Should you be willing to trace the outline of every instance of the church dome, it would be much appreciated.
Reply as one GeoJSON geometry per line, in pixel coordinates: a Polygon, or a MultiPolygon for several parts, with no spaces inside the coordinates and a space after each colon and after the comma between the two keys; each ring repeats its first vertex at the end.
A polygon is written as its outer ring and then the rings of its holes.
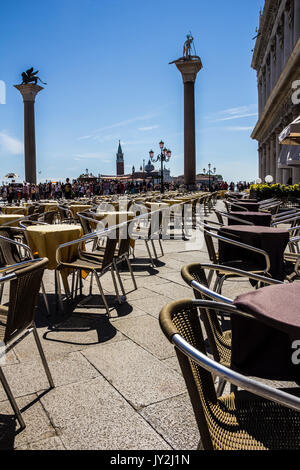
{"type": "Polygon", "coordinates": [[[152,172],[155,169],[153,165],[150,160],[149,160],[147,165],[145,165],[145,171],[148,173],[152,172]]]}

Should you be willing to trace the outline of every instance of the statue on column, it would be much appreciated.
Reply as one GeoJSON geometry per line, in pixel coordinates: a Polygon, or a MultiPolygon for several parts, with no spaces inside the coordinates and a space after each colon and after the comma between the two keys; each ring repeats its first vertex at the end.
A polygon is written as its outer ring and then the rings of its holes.
{"type": "MultiPolygon", "coordinates": [[[[194,39],[192,35],[193,34],[187,34],[186,37],[187,38],[183,46],[183,56],[176,60],[169,63],[170,64],[177,63],[175,62],[190,61],[201,61],[200,57],[196,55],[192,55],[191,52],[192,47],[194,39]]],[[[196,53],[195,48],[194,46],[194,51],[195,51],[196,53]]]]}
{"type": "Polygon", "coordinates": [[[42,84],[47,85],[47,84],[40,79],[37,75],[39,71],[34,71],[33,67],[31,67],[31,68],[22,73],[22,85],[25,84],[34,83],[36,86],[38,79],[42,84]]]}
{"type": "Polygon", "coordinates": [[[184,44],[183,49],[183,56],[188,58],[189,57],[191,56],[191,44],[193,43],[194,37],[193,39],[192,35],[188,34],[186,37],[187,39],[184,44]]]}

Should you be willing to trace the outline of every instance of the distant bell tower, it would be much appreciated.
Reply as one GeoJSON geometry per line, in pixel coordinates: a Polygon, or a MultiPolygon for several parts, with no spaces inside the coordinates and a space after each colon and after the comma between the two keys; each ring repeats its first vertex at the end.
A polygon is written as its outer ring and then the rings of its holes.
{"type": "Polygon", "coordinates": [[[124,155],[122,151],[121,145],[119,139],[118,153],[117,151],[116,158],[117,156],[116,163],[116,168],[117,176],[125,175],[124,174],[124,155]]]}

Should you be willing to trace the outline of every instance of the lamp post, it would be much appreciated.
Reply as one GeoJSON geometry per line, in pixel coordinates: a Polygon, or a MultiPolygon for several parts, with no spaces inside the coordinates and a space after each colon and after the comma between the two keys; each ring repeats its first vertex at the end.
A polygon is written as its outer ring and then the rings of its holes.
{"type": "Polygon", "coordinates": [[[211,176],[215,174],[216,172],[216,168],[213,168],[213,170],[211,170],[211,165],[209,162],[208,166],[208,170],[207,173],[205,168],[203,169],[204,175],[208,175],[209,177],[209,192],[211,188],[211,176]]]}
{"type": "Polygon", "coordinates": [[[159,145],[161,150],[161,152],[154,160],[154,154],[153,150],[149,150],[149,155],[152,162],[156,162],[160,161],[161,163],[161,192],[163,195],[164,191],[164,173],[163,175],[164,169],[164,162],[168,162],[170,160],[171,156],[171,150],[165,148],[164,146],[164,142],[160,141],[159,145]]]}

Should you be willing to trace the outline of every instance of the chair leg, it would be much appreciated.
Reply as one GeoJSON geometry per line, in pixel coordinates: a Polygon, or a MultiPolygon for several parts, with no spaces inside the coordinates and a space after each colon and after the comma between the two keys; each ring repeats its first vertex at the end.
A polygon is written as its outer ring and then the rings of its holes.
{"type": "Polygon", "coordinates": [[[131,276],[134,286],[135,290],[137,290],[137,286],[135,278],[131,264],[129,259],[127,255],[125,255],[125,258],[130,272],[131,276]]]}
{"type": "Polygon", "coordinates": [[[90,286],[89,293],[90,297],[92,294],[93,280],[93,274],[95,273],[91,272],[90,286]]]}
{"type": "Polygon", "coordinates": [[[99,277],[97,273],[95,273],[95,276],[99,291],[103,301],[105,307],[108,315],[109,318],[110,316],[110,311],[105,297],[104,293],[99,277]]]}
{"type": "Polygon", "coordinates": [[[54,388],[55,386],[53,380],[47,361],[41,344],[40,339],[37,332],[35,325],[33,327],[33,332],[37,347],[43,364],[44,369],[46,374],[51,388],[54,388]]]}
{"type": "Polygon", "coordinates": [[[151,241],[151,243],[153,250],[155,258],[158,259],[158,257],[155,246],[154,241],[153,239],[149,240],[151,241]]]}
{"type": "Polygon", "coordinates": [[[9,385],[4,375],[2,368],[0,366],[0,380],[2,384],[8,399],[13,409],[17,419],[22,430],[26,427],[26,426],[21,414],[20,410],[13,395],[9,385]]]}
{"type": "Polygon", "coordinates": [[[161,241],[160,237],[158,240],[160,247],[162,256],[164,256],[164,253],[161,241]]]}
{"type": "Polygon", "coordinates": [[[126,293],[124,287],[120,274],[119,270],[118,269],[116,261],[114,259],[113,263],[113,267],[114,269],[119,282],[119,286],[120,285],[123,296],[126,297],[126,293]]]}
{"type": "Polygon", "coordinates": [[[222,394],[224,390],[226,383],[226,379],[222,378],[219,378],[218,384],[217,391],[216,390],[217,397],[220,397],[222,394]]]}
{"type": "Polygon", "coordinates": [[[149,255],[150,262],[153,268],[155,267],[153,259],[148,245],[148,240],[145,240],[146,247],[148,252],[148,257],[149,255]]]}
{"type": "Polygon", "coordinates": [[[41,285],[42,293],[43,297],[47,312],[47,313],[50,318],[50,310],[48,301],[45,289],[43,280],[42,279],[41,285]]]}
{"type": "Polygon", "coordinates": [[[115,275],[114,266],[112,265],[111,269],[110,269],[113,282],[117,298],[119,304],[123,303],[122,302],[120,297],[115,275]]]}
{"type": "Polygon", "coordinates": [[[61,285],[59,275],[59,271],[55,270],[55,277],[57,290],[58,300],[59,307],[62,313],[64,313],[64,308],[62,298],[61,285]]]}

